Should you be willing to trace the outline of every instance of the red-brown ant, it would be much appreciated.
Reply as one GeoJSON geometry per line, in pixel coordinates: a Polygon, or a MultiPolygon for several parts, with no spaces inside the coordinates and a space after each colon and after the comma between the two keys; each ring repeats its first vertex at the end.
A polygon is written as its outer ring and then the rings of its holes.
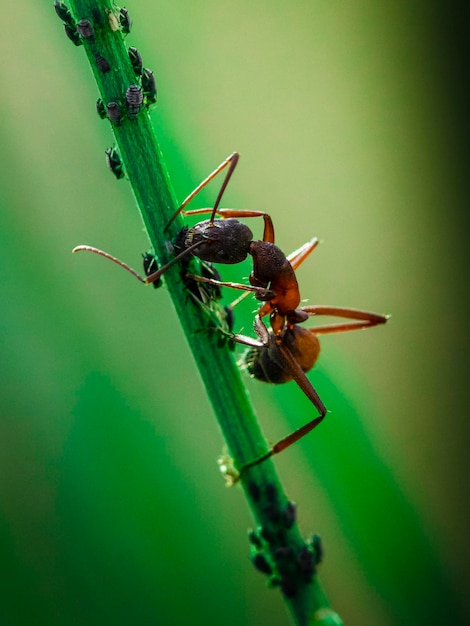
{"type": "Polygon", "coordinates": [[[255,330],[258,340],[241,335],[236,335],[232,338],[237,342],[251,347],[246,367],[254,377],[268,382],[281,383],[294,380],[318,410],[320,415],[273,446],[269,452],[245,466],[243,470],[256,464],[290,446],[316,427],[325,417],[327,409],[304,373],[311,369],[318,358],[319,346],[317,334],[337,332],[369,327],[386,322],[387,317],[353,309],[345,309],[337,307],[309,306],[298,308],[301,300],[295,270],[319,244],[316,237],[287,257],[274,243],[274,227],[270,216],[266,212],[219,209],[220,201],[239,159],[238,153],[233,153],[214,170],[184,201],[174,214],[167,225],[165,231],[180,213],[187,215],[211,214],[210,218],[180,232],[178,247],[181,251],[168,263],[143,279],[126,264],[100,250],[87,246],[78,246],[74,251],[90,251],[105,257],[132,273],[140,281],[147,284],[157,281],[168,268],[192,254],[209,263],[235,264],[245,260],[249,253],[253,258],[253,270],[249,278],[250,285],[222,281],[206,276],[187,276],[190,280],[238,289],[254,293],[256,298],[264,302],[255,319],[255,330]],[[185,211],[185,206],[228,165],[228,169],[213,207],[185,211]],[[329,325],[308,330],[297,325],[314,315],[332,315],[354,320],[355,322],[329,325]],[[254,240],[251,230],[236,218],[263,217],[264,221],[263,240],[254,240]],[[268,330],[261,318],[270,315],[271,330],[268,330]]]}
{"type": "MultiPolygon", "coordinates": [[[[272,328],[276,334],[281,333],[286,319],[290,323],[297,323],[305,320],[309,316],[296,309],[300,303],[300,294],[294,268],[284,254],[274,243],[274,227],[270,216],[266,212],[219,209],[221,199],[239,159],[239,154],[235,152],[225,159],[184,201],[173,215],[165,229],[166,231],[180,213],[187,215],[198,215],[211,213],[210,218],[184,231],[185,235],[179,245],[183,250],[168,263],[152,274],[143,279],[126,264],[105,252],[89,246],[77,246],[74,251],[90,251],[105,257],[131,272],[141,282],[148,284],[158,280],[170,267],[192,253],[203,261],[227,264],[241,263],[250,254],[253,258],[253,270],[249,278],[250,286],[236,283],[218,283],[222,285],[253,292],[258,300],[265,301],[259,312],[260,317],[270,315],[272,328]],[[194,197],[228,165],[228,169],[213,207],[186,211],[185,208],[194,197]],[[253,232],[236,218],[263,217],[264,221],[263,240],[253,240],[253,232]]],[[[315,238],[297,251],[296,263],[300,264],[319,242],[315,238]]],[[[193,276],[194,280],[217,283],[211,279],[193,276]]]]}

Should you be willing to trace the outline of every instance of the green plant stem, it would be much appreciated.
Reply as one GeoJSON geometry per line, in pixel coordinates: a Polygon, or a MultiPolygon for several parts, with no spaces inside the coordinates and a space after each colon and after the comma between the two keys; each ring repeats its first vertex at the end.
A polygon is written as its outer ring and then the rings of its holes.
{"type": "MultiPolygon", "coordinates": [[[[164,234],[164,227],[178,206],[147,112],[144,107],[134,118],[126,113],[126,90],[132,84],[138,83],[128,56],[122,31],[115,26],[119,24],[119,10],[108,0],[71,0],[72,12],[76,21],[88,19],[94,29],[94,36],[82,40],[104,104],[115,102],[119,104],[123,113],[121,121],[112,125],[119,151],[152,245],[161,264],[171,260],[167,239],[173,237],[182,226],[181,218],[175,221],[169,234],[164,234]],[[103,72],[96,61],[101,58],[109,63],[110,70],[103,72]]],[[[289,501],[280,483],[272,461],[268,460],[243,472],[241,482],[257,524],[264,531],[253,541],[256,551],[264,554],[267,561],[275,565],[271,577],[273,584],[280,583],[295,623],[302,626],[309,624],[341,624],[339,618],[331,609],[315,575],[310,576],[299,565],[302,555],[308,554],[313,558],[313,551],[302,538],[295,522],[287,522],[283,513],[289,505],[289,501]],[[284,557],[280,558],[280,549],[284,549],[284,557]]],[[[265,454],[269,449],[252,409],[232,353],[227,346],[220,347],[218,332],[203,332],[208,329],[208,313],[187,295],[177,264],[165,274],[165,281],[200,372],[235,466],[240,468],[265,454]]],[[[196,272],[199,263],[194,261],[196,272]]]]}

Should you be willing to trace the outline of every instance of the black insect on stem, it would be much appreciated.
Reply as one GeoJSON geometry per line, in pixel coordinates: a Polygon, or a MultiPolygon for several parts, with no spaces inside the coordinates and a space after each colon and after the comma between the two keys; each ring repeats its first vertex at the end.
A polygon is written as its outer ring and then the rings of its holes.
{"type": "MultiPolygon", "coordinates": [[[[142,75],[143,62],[142,57],[140,53],[137,48],[133,47],[129,47],[128,51],[128,55],[133,69],[134,73],[138,76],[142,75]]],[[[143,88],[144,92],[146,90],[143,88]]]]}
{"type": "Polygon", "coordinates": [[[73,26],[65,22],[64,27],[64,31],[66,35],[72,42],[75,46],[79,46],[83,43],[78,33],[76,26],[74,24],[73,26]]]}
{"type": "Polygon", "coordinates": [[[132,23],[129,13],[130,12],[124,7],[120,9],[119,16],[119,20],[121,28],[124,34],[129,34],[131,29],[132,23]]]}
{"type": "Polygon", "coordinates": [[[54,8],[58,16],[62,21],[70,26],[70,27],[75,28],[75,21],[69,9],[66,4],[61,2],[55,1],[54,4],[54,8]]]}
{"type": "Polygon", "coordinates": [[[143,96],[142,89],[139,85],[133,84],[127,88],[126,93],[126,100],[129,117],[133,118],[137,116],[142,106],[143,100],[143,96]]]}
{"type": "MultiPolygon", "coordinates": [[[[152,253],[148,252],[142,255],[143,259],[142,261],[145,274],[148,276],[154,273],[158,270],[158,264],[155,256],[152,253]]],[[[159,288],[162,283],[161,278],[152,283],[154,288],[159,288]]]]}
{"type": "Polygon", "coordinates": [[[119,126],[121,121],[122,115],[121,108],[117,102],[109,102],[106,108],[107,117],[111,122],[117,126],[119,126]]]}
{"type": "Polygon", "coordinates": [[[98,53],[95,53],[95,58],[96,64],[98,68],[101,72],[106,73],[110,71],[111,67],[109,63],[103,56],[98,53]]]}
{"type": "Polygon", "coordinates": [[[106,108],[101,98],[96,99],[96,111],[99,116],[101,119],[105,119],[107,117],[106,108]]]}
{"type": "Polygon", "coordinates": [[[111,147],[105,151],[106,162],[110,170],[118,180],[123,178],[125,176],[123,164],[118,152],[115,148],[111,147]]]}
{"type": "Polygon", "coordinates": [[[148,68],[144,68],[142,72],[142,89],[144,93],[145,97],[146,106],[150,106],[150,105],[155,103],[157,98],[157,91],[155,77],[152,71],[148,68]]]}
{"type": "Polygon", "coordinates": [[[89,20],[87,19],[81,19],[77,24],[77,30],[79,34],[84,40],[89,41],[93,41],[94,37],[94,30],[89,20]]]}

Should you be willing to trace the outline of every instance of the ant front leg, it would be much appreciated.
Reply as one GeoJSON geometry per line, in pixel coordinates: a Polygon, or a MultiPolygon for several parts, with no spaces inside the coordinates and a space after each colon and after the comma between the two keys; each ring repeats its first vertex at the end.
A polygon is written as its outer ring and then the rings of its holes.
{"type": "Polygon", "coordinates": [[[243,291],[255,293],[257,298],[262,301],[268,301],[274,298],[275,293],[271,290],[266,288],[238,283],[221,281],[197,275],[187,274],[188,278],[199,282],[203,282],[222,287],[226,287],[243,291]]]}
{"type": "Polygon", "coordinates": [[[184,209],[198,193],[222,171],[228,166],[229,168],[223,181],[214,205],[213,209],[204,209],[203,211],[211,213],[210,221],[213,222],[216,213],[220,204],[221,199],[231,177],[239,160],[239,154],[235,152],[230,155],[206,178],[189,194],[170,219],[164,230],[166,232],[172,223],[180,213],[189,214],[192,212],[186,212],[184,209]]]}

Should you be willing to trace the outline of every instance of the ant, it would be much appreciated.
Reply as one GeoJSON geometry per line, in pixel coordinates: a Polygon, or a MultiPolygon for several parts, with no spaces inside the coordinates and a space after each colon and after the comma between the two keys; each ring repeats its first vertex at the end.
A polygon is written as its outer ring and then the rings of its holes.
{"type": "Polygon", "coordinates": [[[223,194],[239,160],[239,154],[234,152],[197,186],[176,210],[165,228],[166,232],[179,214],[190,215],[210,214],[210,218],[190,228],[186,227],[179,231],[176,248],[177,254],[170,262],[143,279],[129,266],[101,250],[87,246],[78,246],[74,251],[89,251],[105,257],[121,266],[142,282],[148,284],[157,281],[173,265],[194,254],[204,263],[236,264],[245,260],[249,254],[253,259],[253,270],[249,278],[250,285],[222,281],[211,276],[185,274],[193,292],[194,282],[203,282],[219,288],[228,287],[253,293],[262,304],[255,318],[254,327],[258,340],[241,335],[233,335],[233,340],[250,347],[246,363],[247,370],[259,380],[276,383],[294,380],[320,413],[320,415],[273,446],[267,454],[245,466],[242,471],[287,448],[316,427],[324,418],[328,411],[305,374],[312,368],[318,357],[320,348],[317,334],[347,331],[385,323],[388,317],[359,310],[325,306],[307,306],[299,308],[301,298],[295,271],[318,245],[318,239],[314,238],[287,257],[274,243],[275,237],[272,219],[266,212],[219,208],[223,194]],[[186,211],[185,208],[196,195],[226,167],[228,168],[213,207],[186,211]],[[357,321],[323,326],[308,330],[297,325],[315,315],[332,315],[357,321]],[[254,240],[252,231],[237,218],[264,217],[263,240],[254,240]],[[269,331],[261,318],[269,315],[271,327],[269,331]]]}
{"type": "Polygon", "coordinates": [[[219,208],[223,194],[239,160],[239,154],[234,152],[221,163],[183,202],[173,215],[165,228],[165,233],[179,214],[190,215],[211,214],[209,219],[201,222],[190,228],[185,228],[180,231],[177,238],[179,252],[171,261],[144,279],[127,265],[107,253],[90,246],[77,246],[72,252],[89,251],[104,257],[116,263],[131,273],[140,281],[146,284],[155,282],[172,266],[193,253],[202,261],[213,263],[236,264],[245,260],[249,253],[253,258],[253,270],[249,278],[250,286],[236,283],[225,283],[202,276],[190,276],[193,280],[226,286],[254,293],[257,299],[265,302],[259,312],[260,317],[270,314],[272,328],[276,334],[281,334],[286,319],[290,324],[306,320],[308,316],[297,310],[300,300],[300,293],[294,270],[310,253],[318,243],[316,237],[296,251],[292,264],[280,249],[274,244],[274,228],[271,217],[267,213],[259,211],[247,211],[219,208]],[[213,207],[186,211],[185,208],[194,197],[228,165],[228,169],[213,207]],[[251,229],[236,218],[263,217],[264,221],[263,240],[254,240],[251,229]]]}

